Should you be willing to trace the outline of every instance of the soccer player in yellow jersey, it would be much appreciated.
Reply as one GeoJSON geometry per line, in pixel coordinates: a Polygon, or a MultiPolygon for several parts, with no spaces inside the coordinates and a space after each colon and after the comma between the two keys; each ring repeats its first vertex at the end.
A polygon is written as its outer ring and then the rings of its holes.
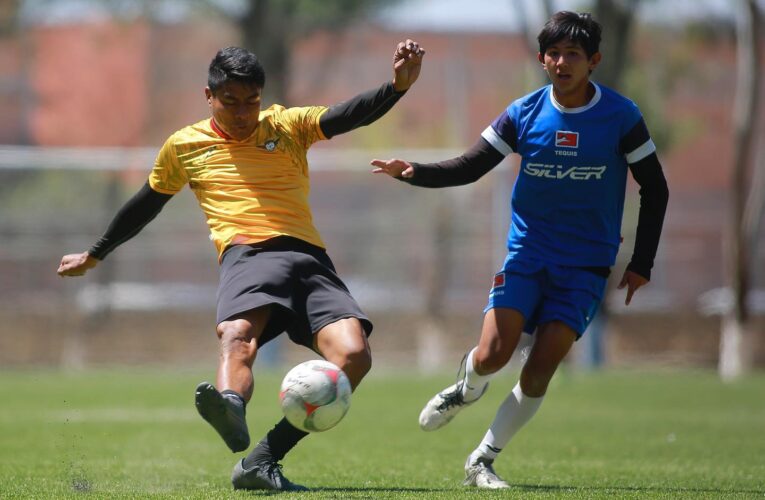
{"type": "MultiPolygon", "coordinates": [[[[337,105],[285,108],[276,104],[261,111],[261,93],[265,83],[265,73],[255,54],[235,46],[220,50],[210,64],[205,94],[212,116],[172,134],[161,149],[147,183],[120,209],[102,237],[88,252],[64,255],[57,272],[62,276],[81,276],[94,267],[114,249],[136,234],[157,215],[167,201],[187,184],[195,194],[207,220],[221,265],[217,310],[217,334],[221,342],[216,387],[205,381],[196,387],[195,402],[200,415],[213,426],[234,453],[248,449],[250,442],[244,411],[253,391],[252,367],[259,347],[285,331],[293,342],[306,346],[343,369],[355,389],[372,365],[367,338],[373,327],[337,274],[313,223],[309,202],[307,150],[314,143],[374,122],[391,108],[419,77],[424,50],[416,41],[407,40],[398,44],[393,57],[393,80],[337,105]]],[[[232,479],[234,489],[305,490],[282,475],[280,461],[305,435],[282,418],[234,469],[232,479]]]]}

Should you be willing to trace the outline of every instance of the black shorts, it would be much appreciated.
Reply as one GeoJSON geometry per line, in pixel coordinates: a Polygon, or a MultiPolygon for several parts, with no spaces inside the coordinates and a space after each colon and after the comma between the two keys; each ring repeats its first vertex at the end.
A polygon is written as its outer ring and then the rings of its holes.
{"type": "Polygon", "coordinates": [[[325,326],[341,319],[353,317],[359,319],[367,335],[371,334],[372,325],[335,271],[334,265],[325,250],[296,238],[282,236],[251,245],[233,245],[226,250],[221,259],[219,284],[217,296],[217,324],[225,321],[239,314],[264,305],[272,305],[270,319],[259,339],[258,346],[262,345],[286,331],[292,341],[313,349],[313,336],[325,326]]]}

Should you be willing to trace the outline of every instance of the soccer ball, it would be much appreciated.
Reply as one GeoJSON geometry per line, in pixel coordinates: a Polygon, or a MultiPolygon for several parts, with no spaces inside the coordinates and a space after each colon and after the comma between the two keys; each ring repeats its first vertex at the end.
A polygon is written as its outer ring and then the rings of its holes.
{"type": "Polygon", "coordinates": [[[283,379],[279,396],[282,410],[288,421],[297,428],[307,432],[322,432],[334,427],[344,416],[350,407],[351,386],[346,374],[338,367],[332,363],[324,360],[311,360],[300,364],[291,369],[283,379]]]}

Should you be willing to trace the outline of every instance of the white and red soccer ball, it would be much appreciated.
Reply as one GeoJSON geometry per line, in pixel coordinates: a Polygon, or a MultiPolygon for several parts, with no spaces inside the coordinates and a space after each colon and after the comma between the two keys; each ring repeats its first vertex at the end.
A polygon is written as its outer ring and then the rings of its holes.
{"type": "Polygon", "coordinates": [[[346,374],[338,367],[332,363],[324,360],[311,360],[300,364],[291,369],[283,379],[279,396],[282,410],[288,421],[297,428],[307,432],[318,432],[325,431],[335,426],[344,416],[350,407],[351,386],[346,374]]]}

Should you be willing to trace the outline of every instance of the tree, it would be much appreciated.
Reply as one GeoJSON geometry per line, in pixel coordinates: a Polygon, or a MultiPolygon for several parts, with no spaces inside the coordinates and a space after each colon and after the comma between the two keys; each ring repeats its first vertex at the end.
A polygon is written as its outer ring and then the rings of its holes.
{"type": "Polygon", "coordinates": [[[621,86],[621,80],[629,61],[629,53],[631,45],[631,33],[634,25],[635,15],[640,0],[598,0],[595,5],[594,16],[601,24],[603,29],[602,36],[604,42],[601,46],[601,51],[603,55],[602,61],[597,70],[598,74],[598,81],[609,87],[619,90],[621,86]]]}
{"type": "Polygon", "coordinates": [[[379,0],[247,0],[247,10],[235,20],[241,29],[243,46],[255,52],[261,60],[266,70],[267,82],[265,92],[268,102],[288,103],[286,92],[288,88],[292,44],[318,30],[338,31],[345,28],[354,20],[369,12],[374,8],[389,3],[379,0]]]}
{"type": "MultiPolygon", "coordinates": [[[[240,4],[216,0],[191,0],[185,3],[176,3],[173,7],[186,13],[207,14],[213,13],[232,20],[239,28],[242,46],[256,53],[266,69],[267,83],[264,93],[268,102],[288,103],[286,92],[288,88],[292,47],[295,42],[317,31],[339,32],[378,7],[391,5],[392,1],[376,0],[241,0],[240,4]]],[[[150,20],[157,20],[165,3],[174,3],[152,0],[99,0],[97,5],[115,18],[133,18],[140,16],[150,20]]],[[[33,11],[41,13],[61,0],[36,0],[33,11]]],[[[3,29],[4,14],[7,9],[0,7],[0,30],[3,29]]],[[[19,0],[9,0],[11,4],[17,4],[19,0]]]]}
{"type": "Polygon", "coordinates": [[[9,36],[7,35],[15,34],[18,28],[18,13],[20,6],[20,0],[4,0],[0,2],[0,37],[9,36]]]}
{"type": "Polygon", "coordinates": [[[753,258],[756,254],[757,235],[762,217],[762,173],[754,175],[755,143],[761,73],[760,64],[760,34],[762,21],[756,0],[739,0],[737,35],[738,70],[735,105],[733,112],[734,134],[734,152],[728,234],[724,242],[728,277],[732,293],[732,305],[722,318],[719,363],[718,368],[720,376],[725,380],[736,378],[750,369],[753,337],[747,301],[751,280],[753,258]],[[760,185],[752,185],[752,179],[760,180],[760,185]]]}

